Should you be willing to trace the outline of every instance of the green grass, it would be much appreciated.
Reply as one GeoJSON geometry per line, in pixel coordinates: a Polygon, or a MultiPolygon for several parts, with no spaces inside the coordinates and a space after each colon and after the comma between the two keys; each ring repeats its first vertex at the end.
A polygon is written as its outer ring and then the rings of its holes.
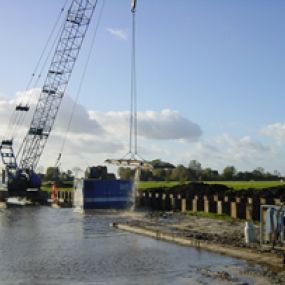
{"type": "Polygon", "coordinates": [[[284,186],[285,184],[284,182],[276,181],[211,181],[209,182],[205,182],[203,183],[212,184],[222,184],[227,186],[236,190],[246,190],[251,188],[254,189],[260,189],[279,186],[284,186]]]}
{"type": "MultiPolygon", "coordinates": [[[[235,190],[246,190],[251,188],[254,189],[260,189],[279,186],[285,186],[285,182],[275,181],[206,181],[203,183],[210,184],[222,184],[234,189],[235,190]]],[[[184,184],[184,182],[174,181],[141,181],[139,184],[139,189],[144,190],[144,189],[163,188],[170,188],[175,186],[184,184]]],[[[73,189],[72,185],[65,185],[68,187],[58,187],[58,191],[73,191],[73,189]]],[[[43,191],[47,191],[50,192],[51,190],[51,186],[49,185],[43,184],[41,188],[43,191]]]]}
{"type": "Polygon", "coordinates": [[[168,188],[179,185],[184,184],[183,182],[173,181],[141,181],[139,184],[139,189],[143,190],[145,189],[158,188],[163,187],[168,188]]]}
{"type": "MultiPolygon", "coordinates": [[[[275,181],[206,181],[203,183],[210,184],[222,184],[234,189],[235,190],[246,190],[251,188],[254,189],[259,189],[273,187],[280,186],[284,186],[285,182],[275,181]]],[[[143,189],[158,188],[162,187],[167,188],[183,184],[182,182],[174,181],[143,181],[139,183],[139,189],[143,189]]]]}
{"type": "MultiPolygon", "coordinates": [[[[41,189],[42,191],[51,192],[52,186],[44,184],[41,186],[41,189]]],[[[73,187],[57,187],[57,190],[60,191],[73,191],[73,187]]]]}

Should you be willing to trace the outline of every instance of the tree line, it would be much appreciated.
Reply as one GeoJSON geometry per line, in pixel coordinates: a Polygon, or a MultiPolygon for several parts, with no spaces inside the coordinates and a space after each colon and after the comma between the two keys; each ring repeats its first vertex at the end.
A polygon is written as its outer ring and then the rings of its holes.
{"type": "MultiPolygon", "coordinates": [[[[277,170],[272,173],[265,171],[263,167],[258,167],[251,171],[238,171],[235,166],[226,166],[220,174],[218,170],[214,170],[209,167],[203,168],[200,162],[196,160],[191,160],[187,166],[180,164],[176,166],[172,165],[168,163],[167,164],[159,160],[155,160],[150,163],[154,166],[152,170],[142,170],[140,180],[143,181],[211,181],[248,181],[252,180],[259,181],[281,180],[281,175],[277,170]],[[161,163],[162,167],[155,167],[161,163]]],[[[134,176],[134,170],[130,168],[126,167],[119,167],[118,174],[121,179],[132,179],[134,176]]]]}
{"type": "MultiPolygon", "coordinates": [[[[266,181],[281,180],[281,175],[277,170],[272,173],[265,171],[263,167],[258,167],[251,171],[238,171],[235,166],[226,166],[220,173],[218,170],[214,170],[209,167],[203,168],[200,162],[196,160],[191,160],[187,166],[180,164],[176,166],[167,162],[157,159],[150,162],[153,168],[149,169],[141,170],[140,180],[143,181],[217,181],[248,181],[252,180],[259,181],[266,181]]],[[[75,166],[72,170],[62,171],[57,167],[48,167],[45,173],[41,175],[43,181],[74,181],[74,176],[78,177],[78,173],[84,173],[81,169],[75,166]]],[[[118,167],[118,175],[120,179],[126,180],[133,179],[135,174],[135,170],[128,167],[118,167]]]]}

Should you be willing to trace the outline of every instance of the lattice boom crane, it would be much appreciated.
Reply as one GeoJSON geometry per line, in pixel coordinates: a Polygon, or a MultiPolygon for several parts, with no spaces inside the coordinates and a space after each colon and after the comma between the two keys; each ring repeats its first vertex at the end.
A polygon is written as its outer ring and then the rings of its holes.
{"type": "Polygon", "coordinates": [[[17,156],[19,163],[17,163],[12,146],[12,140],[3,140],[1,144],[1,157],[8,170],[16,170],[18,169],[29,172],[33,172],[37,165],[51,131],[63,97],[65,93],[74,65],[76,61],[97,3],[97,0],[72,0],[56,47],[52,58],[51,63],[38,100],[29,129],[22,143],[17,156]]]}

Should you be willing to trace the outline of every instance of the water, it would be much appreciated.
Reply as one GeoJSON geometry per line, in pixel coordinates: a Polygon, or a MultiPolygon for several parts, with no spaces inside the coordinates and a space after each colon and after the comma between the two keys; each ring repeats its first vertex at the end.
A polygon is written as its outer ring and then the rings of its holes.
{"type": "Polygon", "coordinates": [[[81,214],[75,213],[70,209],[54,209],[45,207],[38,208],[8,209],[0,211],[0,284],[64,284],[99,284],[103,285],[108,284],[124,285],[149,284],[153,285],[166,284],[221,284],[218,280],[207,281],[199,272],[198,268],[210,268],[214,270],[230,265],[243,265],[242,261],[192,248],[182,247],[125,232],[109,227],[110,222],[125,220],[124,214],[114,213],[94,213],[81,214]]]}

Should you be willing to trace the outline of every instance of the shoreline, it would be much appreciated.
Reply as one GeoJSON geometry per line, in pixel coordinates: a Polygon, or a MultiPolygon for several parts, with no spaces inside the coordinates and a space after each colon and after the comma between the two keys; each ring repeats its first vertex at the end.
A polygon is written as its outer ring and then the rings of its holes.
{"type": "Polygon", "coordinates": [[[182,246],[189,246],[229,256],[258,264],[267,266],[276,271],[282,271],[285,269],[284,258],[281,252],[269,250],[265,251],[262,247],[254,246],[256,247],[249,247],[227,244],[214,240],[206,240],[201,234],[197,238],[188,234],[183,228],[173,231],[170,225],[155,223],[144,220],[132,220],[122,223],[114,223],[111,225],[115,228],[133,233],[150,237],[159,240],[175,243],[182,246]]]}

